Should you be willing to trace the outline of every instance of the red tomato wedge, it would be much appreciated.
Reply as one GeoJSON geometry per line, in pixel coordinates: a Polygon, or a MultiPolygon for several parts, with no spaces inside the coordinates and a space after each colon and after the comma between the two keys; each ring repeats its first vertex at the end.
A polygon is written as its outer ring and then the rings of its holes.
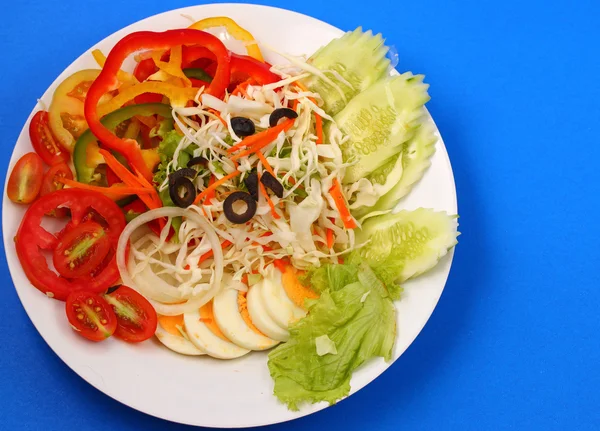
{"type": "Polygon", "coordinates": [[[60,300],[65,300],[71,292],[83,290],[95,293],[104,292],[120,278],[114,251],[120,235],[125,226],[125,219],[121,208],[114,202],[100,193],[77,189],[62,189],[41,197],[29,207],[23,218],[15,239],[17,255],[24,271],[31,283],[43,293],[60,300]],[[101,268],[94,272],[93,277],[66,278],[49,269],[43,250],[54,250],[70,231],[87,220],[92,220],[102,226],[111,245],[111,252],[101,268]],[[71,219],[60,240],[41,226],[44,215],[59,208],[70,208],[71,219]]]}
{"type": "Polygon", "coordinates": [[[157,325],[157,313],[149,302],[144,297],[134,290],[126,286],[120,286],[111,293],[104,295],[105,299],[112,307],[117,319],[117,328],[114,334],[115,336],[128,342],[139,342],[144,341],[152,337],[156,331],[157,325]]]}
{"type": "Polygon", "coordinates": [[[90,276],[101,266],[111,249],[111,244],[107,233],[101,225],[93,221],[88,221],[80,224],[67,230],[59,241],[53,253],[53,263],[56,270],[61,276],[71,279],[86,276],[90,276]]]}
{"type": "Polygon", "coordinates": [[[95,342],[102,341],[111,336],[115,331],[117,327],[117,318],[111,306],[100,296],[94,293],[83,291],[77,291],[72,293],[67,297],[66,304],[66,312],[68,320],[74,330],[83,337],[95,342]]]}
{"type": "Polygon", "coordinates": [[[49,126],[49,117],[47,111],[38,111],[34,116],[31,121],[29,129],[30,138],[34,149],[44,162],[50,166],[70,161],[70,155],[58,142],[54,137],[49,126]]]}
{"type": "Polygon", "coordinates": [[[35,153],[31,152],[24,155],[18,160],[11,173],[7,186],[7,195],[12,202],[23,204],[28,204],[34,201],[38,195],[42,186],[43,176],[43,163],[41,158],[35,153]]]}

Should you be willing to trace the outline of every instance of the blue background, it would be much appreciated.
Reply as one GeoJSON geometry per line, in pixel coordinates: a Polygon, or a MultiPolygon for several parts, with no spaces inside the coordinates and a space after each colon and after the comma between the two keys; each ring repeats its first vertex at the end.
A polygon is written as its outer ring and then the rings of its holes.
{"type": "MultiPolygon", "coordinates": [[[[382,32],[399,51],[401,69],[427,74],[432,100],[428,105],[444,137],[454,167],[463,233],[445,292],[429,323],[409,350],[379,379],[341,404],[304,419],[268,429],[423,430],[600,430],[600,324],[599,179],[600,142],[597,129],[600,116],[600,1],[592,0],[574,2],[542,1],[386,1],[367,3],[351,0],[297,2],[270,1],[266,4],[294,9],[348,30],[360,25],[382,32]]],[[[0,157],[2,184],[12,147],[37,97],[71,61],[100,39],[133,22],[168,9],[192,5],[189,1],[130,0],[126,1],[23,0],[5,5],[0,33],[1,47],[0,66],[2,151],[0,157]]],[[[20,305],[3,257],[0,266],[3,284],[0,311],[0,430],[173,430],[186,428],[138,413],[95,390],[66,367],[39,336],[20,305]]]]}

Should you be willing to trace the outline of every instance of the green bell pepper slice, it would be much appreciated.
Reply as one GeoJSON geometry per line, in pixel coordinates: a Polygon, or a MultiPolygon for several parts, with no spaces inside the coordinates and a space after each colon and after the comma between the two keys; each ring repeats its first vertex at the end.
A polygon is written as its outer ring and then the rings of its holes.
{"type": "MultiPolygon", "coordinates": [[[[121,123],[137,115],[142,116],[148,116],[157,114],[163,117],[170,118],[172,108],[168,105],[160,103],[149,103],[127,106],[119,109],[106,115],[101,119],[101,123],[107,128],[112,131],[121,123]]],[[[93,134],[89,129],[82,134],[76,142],[73,153],[73,161],[76,172],[77,181],[82,183],[89,184],[94,180],[95,167],[88,166],[86,162],[88,145],[98,139],[93,134]]]]}

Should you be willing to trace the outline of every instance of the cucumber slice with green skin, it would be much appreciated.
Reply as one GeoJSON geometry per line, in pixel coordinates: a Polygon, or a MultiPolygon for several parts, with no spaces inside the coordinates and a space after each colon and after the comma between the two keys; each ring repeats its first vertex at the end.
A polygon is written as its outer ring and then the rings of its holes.
{"type": "Polygon", "coordinates": [[[393,209],[397,204],[399,200],[408,194],[416,182],[420,180],[431,164],[430,160],[435,151],[435,144],[437,140],[434,126],[428,122],[421,125],[417,130],[413,138],[403,145],[402,156],[402,175],[399,182],[391,188],[388,192],[378,199],[377,203],[372,207],[368,209],[360,208],[353,215],[359,219],[364,217],[369,213],[385,211],[393,209]]]}
{"type": "Polygon", "coordinates": [[[429,100],[428,85],[423,83],[423,76],[407,72],[399,76],[388,77],[378,82],[365,91],[357,95],[334,119],[339,129],[350,138],[341,147],[344,162],[356,162],[346,169],[343,182],[347,184],[355,182],[373,172],[388,162],[390,158],[402,151],[402,145],[412,137],[417,127],[423,122],[424,114],[423,105],[429,100]]]}
{"type": "Polygon", "coordinates": [[[347,33],[340,38],[332,41],[327,45],[319,49],[308,61],[313,66],[321,70],[330,81],[329,83],[321,77],[314,75],[308,78],[304,82],[311,90],[320,94],[324,102],[323,109],[332,116],[341,111],[348,102],[357,94],[363,91],[376,82],[386,74],[390,63],[386,56],[388,48],[384,46],[384,40],[380,34],[373,36],[371,31],[363,32],[360,27],[355,30],[347,33]]]}
{"type": "Polygon", "coordinates": [[[395,214],[388,214],[370,218],[363,224],[361,230],[357,232],[356,239],[357,245],[369,241],[365,246],[356,250],[350,260],[355,262],[366,261],[386,283],[403,282],[426,272],[435,266],[438,262],[457,242],[457,215],[449,215],[445,212],[436,212],[430,209],[420,208],[414,211],[401,211],[395,214]]]}
{"type": "Polygon", "coordinates": [[[355,186],[351,187],[351,190],[355,188],[357,192],[351,199],[349,207],[353,215],[357,216],[370,211],[370,208],[374,206],[380,198],[393,188],[401,179],[403,171],[402,156],[401,152],[393,156],[382,166],[371,173],[366,177],[358,181],[355,186]]]}

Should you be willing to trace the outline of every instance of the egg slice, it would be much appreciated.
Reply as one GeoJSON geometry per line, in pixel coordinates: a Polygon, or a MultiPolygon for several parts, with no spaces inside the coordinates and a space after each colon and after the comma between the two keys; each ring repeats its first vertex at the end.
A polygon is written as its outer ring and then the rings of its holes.
{"type": "Polygon", "coordinates": [[[289,325],[306,316],[306,311],[299,307],[290,300],[283,287],[282,282],[282,275],[280,271],[271,266],[267,270],[267,275],[263,280],[263,285],[260,291],[263,303],[269,316],[283,329],[288,329],[289,325]]]}
{"type": "Polygon", "coordinates": [[[310,288],[303,285],[298,278],[299,272],[291,265],[286,265],[281,276],[282,281],[282,285],[287,295],[292,301],[295,304],[302,309],[306,309],[306,305],[305,303],[306,299],[316,299],[320,296],[310,288]]]}
{"type": "Polygon", "coordinates": [[[212,357],[220,359],[232,359],[240,357],[248,353],[250,350],[240,347],[229,340],[220,330],[215,321],[213,310],[213,302],[211,301],[205,305],[199,310],[183,314],[187,334],[193,344],[200,350],[212,357]]]}
{"type": "Polygon", "coordinates": [[[289,333],[287,329],[282,328],[271,318],[266,309],[262,300],[262,292],[263,282],[262,280],[250,288],[247,295],[247,308],[251,319],[254,325],[263,333],[274,340],[284,342],[289,339],[289,333]]]}
{"type": "Polygon", "coordinates": [[[266,336],[259,330],[254,325],[251,320],[247,309],[246,294],[235,289],[225,289],[214,298],[213,303],[215,320],[217,324],[226,337],[239,346],[251,350],[265,350],[274,347],[278,342],[266,336]]]}
{"type": "Polygon", "coordinates": [[[179,328],[183,329],[184,325],[183,315],[175,316],[166,316],[158,315],[158,323],[155,335],[160,342],[170,349],[178,353],[186,355],[204,355],[205,353],[198,349],[188,340],[183,336],[179,328]]]}

